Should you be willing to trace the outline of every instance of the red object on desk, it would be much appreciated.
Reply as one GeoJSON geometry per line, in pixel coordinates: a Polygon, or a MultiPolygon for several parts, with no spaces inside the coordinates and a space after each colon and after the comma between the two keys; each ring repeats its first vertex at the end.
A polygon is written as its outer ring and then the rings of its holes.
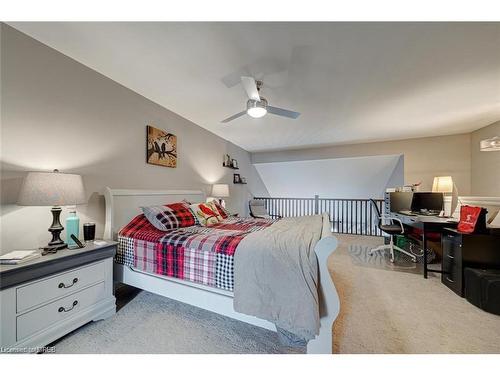
{"type": "Polygon", "coordinates": [[[482,209],[481,207],[469,206],[465,205],[460,207],[460,221],[457,228],[459,232],[466,233],[474,233],[479,217],[481,213],[482,209]]]}

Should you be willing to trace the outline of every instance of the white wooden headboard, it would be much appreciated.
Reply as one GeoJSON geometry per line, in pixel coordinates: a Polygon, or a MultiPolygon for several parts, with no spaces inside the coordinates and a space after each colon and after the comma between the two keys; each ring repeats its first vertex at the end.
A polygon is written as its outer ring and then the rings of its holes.
{"type": "Polygon", "coordinates": [[[104,239],[111,239],[115,240],[120,229],[128,223],[134,217],[142,212],[141,207],[143,206],[162,205],[182,201],[183,199],[195,203],[205,201],[205,193],[200,190],[147,190],[125,189],[113,189],[106,187],[104,192],[106,207],[106,215],[105,222],[104,239]]]}

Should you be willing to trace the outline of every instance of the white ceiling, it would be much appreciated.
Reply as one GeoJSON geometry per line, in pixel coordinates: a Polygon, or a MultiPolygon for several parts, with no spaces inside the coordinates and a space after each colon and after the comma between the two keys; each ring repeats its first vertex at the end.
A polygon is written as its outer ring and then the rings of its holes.
{"type": "Polygon", "coordinates": [[[477,129],[500,119],[500,23],[181,23],[9,23],[14,27],[247,150],[254,151],[463,133],[477,129]],[[241,85],[227,88],[222,79],[245,72],[264,79],[263,94],[272,105],[302,112],[298,120],[291,120],[268,115],[261,119],[252,119],[246,116],[227,124],[220,124],[221,120],[244,109],[246,97],[241,85]]]}

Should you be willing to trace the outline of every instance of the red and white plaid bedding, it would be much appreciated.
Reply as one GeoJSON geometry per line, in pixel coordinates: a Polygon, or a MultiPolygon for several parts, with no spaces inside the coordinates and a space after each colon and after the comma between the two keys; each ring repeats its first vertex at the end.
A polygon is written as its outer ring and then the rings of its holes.
{"type": "Polygon", "coordinates": [[[237,218],[229,218],[210,227],[194,226],[164,231],[159,230],[149,223],[145,215],[138,215],[126,226],[121,230],[118,236],[118,249],[115,259],[117,263],[133,267],[142,271],[176,278],[232,291],[234,284],[234,255],[241,240],[249,233],[266,228],[277,220],[271,219],[237,218]]]}

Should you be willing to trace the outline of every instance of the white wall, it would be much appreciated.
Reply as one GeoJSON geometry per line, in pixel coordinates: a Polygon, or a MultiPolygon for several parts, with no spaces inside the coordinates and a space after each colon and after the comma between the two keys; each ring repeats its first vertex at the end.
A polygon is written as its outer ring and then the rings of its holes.
{"type": "Polygon", "coordinates": [[[398,155],[383,156],[316,160],[281,162],[256,164],[256,168],[268,190],[269,194],[274,197],[298,197],[303,198],[312,197],[316,194],[324,198],[382,198],[386,186],[403,183],[403,168],[399,168],[402,158],[398,155]]]}
{"type": "MultiPolygon", "coordinates": [[[[32,248],[46,244],[50,238],[47,229],[51,223],[50,207],[21,207],[15,205],[20,185],[26,171],[59,169],[64,172],[80,173],[83,177],[89,203],[78,207],[81,223],[88,220],[96,221],[98,235],[102,234],[104,219],[104,201],[102,193],[105,186],[116,188],[158,188],[202,189],[209,193],[211,183],[229,183],[231,196],[227,201],[230,210],[245,214],[249,195],[267,195],[267,191],[250,161],[249,153],[187,120],[6,25],[2,24],[1,29],[1,227],[1,251],[5,252],[15,248],[32,248]],[[178,135],[178,167],[174,169],[150,165],[145,162],[145,147],[146,127],[149,123],[178,135]],[[239,161],[241,175],[247,177],[248,185],[232,185],[232,170],[222,167],[222,157],[227,152],[239,161]]],[[[164,90],[177,90],[174,86],[164,90]]],[[[125,60],[115,64],[126,64],[125,60]]]]}

